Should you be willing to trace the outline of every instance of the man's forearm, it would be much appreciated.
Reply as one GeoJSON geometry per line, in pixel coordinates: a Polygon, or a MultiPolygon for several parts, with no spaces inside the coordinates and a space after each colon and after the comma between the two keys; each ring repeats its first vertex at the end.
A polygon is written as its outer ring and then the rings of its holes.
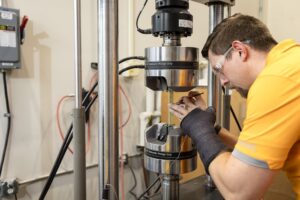
{"type": "Polygon", "coordinates": [[[228,129],[222,128],[219,133],[218,135],[219,135],[223,143],[227,145],[229,148],[234,149],[235,144],[237,143],[238,137],[239,136],[234,135],[227,130],[228,129]]]}
{"type": "Polygon", "coordinates": [[[211,163],[209,167],[209,172],[217,186],[220,191],[225,199],[238,199],[249,200],[260,199],[263,195],[267,189],[271,182],[276,172],[274,171],[262,168],[251,166],[239,160],[234,157],[228,152],[221,152],[211,163]]]}

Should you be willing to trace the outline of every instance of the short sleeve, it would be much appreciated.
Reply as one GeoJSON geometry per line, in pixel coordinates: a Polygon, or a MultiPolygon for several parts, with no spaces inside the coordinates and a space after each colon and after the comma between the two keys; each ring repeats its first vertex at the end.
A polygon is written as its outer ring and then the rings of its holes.
{"type": "Polygon", "coordinates": [[[300,122],[300,103],[299,94],[300,89],[298,84],[287,78],[271,75],[259,76],[250,89],[247,100],[247,111],[246,118],[244,122],[244,127],[240,135],[237,143],[233,152],[233,156],[252,165],[272,169],[281,169],[283,166],[290,150],[299,138],[300,122]]]}

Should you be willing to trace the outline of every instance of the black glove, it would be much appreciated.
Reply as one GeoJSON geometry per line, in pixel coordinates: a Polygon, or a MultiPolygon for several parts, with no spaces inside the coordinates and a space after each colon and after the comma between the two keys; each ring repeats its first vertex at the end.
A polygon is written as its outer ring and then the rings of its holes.
{"type": "Polygon", "coordinates": [[[213,107],[209,107],[204,111],[198,108],[191,111],[182,121],[180,126],[187,135],[189,135],[196,146],[199,153],[202,161],[205,167],[206,173],[209,175],[208,168],[213,159],[222,151],[226,151],[226,146],[222,143],[220,139],[216,133],[214,126],[216,118],[215,114],[215,110],[213,107]]]}

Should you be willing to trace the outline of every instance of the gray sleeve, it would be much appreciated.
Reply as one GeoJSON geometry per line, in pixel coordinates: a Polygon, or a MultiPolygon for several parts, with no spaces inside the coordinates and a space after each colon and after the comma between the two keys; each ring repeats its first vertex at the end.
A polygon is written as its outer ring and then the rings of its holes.
{"type": "Polygon", "coordinates": [[[253,166],[262,168],[269,169],[269,168],[268,164],[264,161],[256,159],[239,151],[236,149],[234,149],[234,151],[232,153],[233,156],[238,159],[245,163],[246,163],[253,166]]]}

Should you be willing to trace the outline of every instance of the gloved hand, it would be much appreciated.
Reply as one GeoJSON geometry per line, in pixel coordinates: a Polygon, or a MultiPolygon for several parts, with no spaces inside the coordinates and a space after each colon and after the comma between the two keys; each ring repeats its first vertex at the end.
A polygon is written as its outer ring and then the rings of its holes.
{"type": "MultiPolygon", "coordinates": [[[[216,134],[214,126],[216,118],[215,115],[215,110],[212,106],[204,110],[198,107],[195,102],[193,103],[185,98],[183,98],[183,102],[186,102],[184,106],[175,105],[171,105],[170,108],[171,112],[178,116],[183,116],[183,118],[180,126],[187,135],[189,135],[196,146],[199,153],[202,161],[205,167],[206,173],[209,174],[208,168],[213,159],[221,152],[226,150],[226,147],[221,141],[217,134],[216,134]]],[[[201,107],[203,108],[203,104],[201,107]]]]}
{"type": "Polygon", "coordinates": [[[181,122],[180,126],[186,134],[190,136],[193,141],[196,141],[203,133],[216,134],[215,131],[214,126],[216,119],[215,110],[213,107],[209,107],[205,110],[201,110],[203,109],[197,108],[193,109],[187,116],[185,116],[181,122]],[[200,130],[196,131],[195,132],[195,128],[200,128],[200,130]]]}
{"type": "Polygon", "coordinates": [[[199,108],[194,109],[183,119],[180,126],[187,135],[189,135],[196,146],[199,153],[202,161],[205,167],[206,173],[209,174],[208,168],[210,164],[217,156],[221,152],[226,150],[226,146],[222,142],[218,136],[215,131],[214,125],[215,121],[215,110],[211,107],[210,107],[204,111],[199,108]]]}

